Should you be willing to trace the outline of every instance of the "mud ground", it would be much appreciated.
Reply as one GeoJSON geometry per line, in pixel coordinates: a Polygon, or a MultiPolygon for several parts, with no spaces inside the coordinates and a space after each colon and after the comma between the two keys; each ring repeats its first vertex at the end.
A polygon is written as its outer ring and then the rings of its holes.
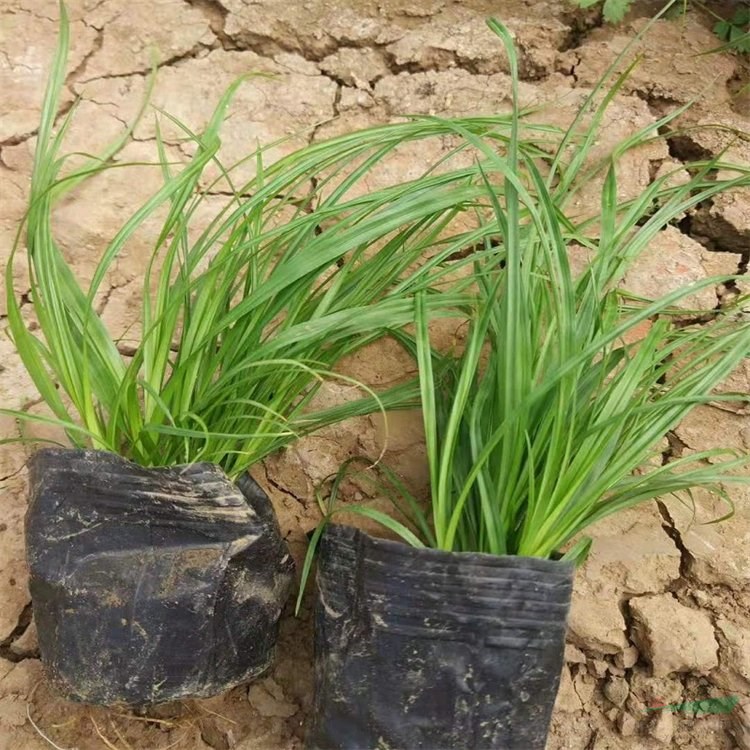
{"type": "MultiPolygon", "coordinates": [[[[71,0],[73,50],[63,111],[82,98],[68,147],[93,153],[121,132],[140,104],[155,47],[161,64],[152,101],[197,129],[204,124],[222,89],[241,72],[276,73],[274,78],[252,78],[241,90],[224,133],[224,157],[229,161],[283,136],[290,138],[278,151],[349,128],[388,121],[403,113],[470,114],[507,109],[509,88],[505,60],[483,20],[490,12],[503,20],[517,36],[526,101],[553,104],[550,113],[574,106],[654,8],[644,3],[621,28],[605,28],[595,12],[575,12],[562,0],[355,0],[140,0],[71,0]]],[[[732,490],[737,515],[722,525],[700,525],[677,499],[665,498],[598,524],[592,555],[577,577],[565,666],[548,750],[615,750],[622,749],[749,750],[750,741],[750,491],[732,490]],[[652,702],[678,703],[726,695],[741,696],[731,716],[647,711],[652,702]]],[[[309,601],[300,619],[284,619],[277,663],[266,678],[211,700],[166,706],[146,716],[67,704],[44,682],[31,617],[21,535],[25,501],[25,449],[5,446],[0,459],[0,750],[89,749],[267,750],[301,748],[311,697],[311,634],[309,601]]],[[[747,62],[730,55],[700,55],[717,45],[708,21],[695,14],[658,23],[644,44],[642,60],[615,103],[603,137],[613,143],[677,105],[698,98],[688,120],[750,131],[747,62]]],[[[3,266],[24,208],[45,75],[55,42],[57,8],[54,0],[3,0],[0,9],[0,256],[3,266]]],[[[715,273],[746,271],[750,257],[750,194],[738,193],[718,198],[664,232],[627,279],[631,290],[649,295],[715,273]]],[[[318,520],[311,489],[349,455],[379,450],[383,425],[372,417],[305,440],[257,468],[256,476],[271,496],[296,559],[303,555],[305,534],[318,520]]],[[[112,170],[74,192],[58,209],[54,228],[79,277],[89,279],[99,252],[127,212],[159,185],[158,169],[112,170]]],[[[664,168],[729,147],[731,157],[748,161],[750,141],[718,131],[689,131],[631,155],[621,176],[623,194],[636,194],[664,168]]],[[[719,445],[750,450],[750,415],[707,406],[699,409],[664,441],[664,460],[719,445]]],[[[138,237],[126,248],[99,303],[101,315],[126,346],[134,336],[141,273],[150,252],[147,237],[138,237]]],[[[425,478],[418,414],[400,414],[393,417],[387,459],[417,491],[424,490],[425,478]]],[[[39,410],[36,392],[3,332],[0,336],[0,401],[5,407],[39,410]]],[[[385,345],[345,364],[348,373],[380,386],[404,374],[407,364],[385,345]]],[[[153,160],[156,155],[152,119],[146,117],[121,159],[153,160]]],[[[438,152],[403,152],[382,180],[399,179],[438,152]]],[[[728,388],[750,392],[750,361],[729,380],[728,388]]],[[[701,302],[718,302],[748,285],[718,287],[701,302]]],[[[182,159],[187,146],[167,128],[170,155],[182,159]]],[[[0,438],[17,434],[14,421],[0,418],[0,438]]],[[[711,499],[699,497],[699,519],[711,517],[711,499]]],[[[18,273],[17,294],[28,294],[27,281],[18,273]]]]}

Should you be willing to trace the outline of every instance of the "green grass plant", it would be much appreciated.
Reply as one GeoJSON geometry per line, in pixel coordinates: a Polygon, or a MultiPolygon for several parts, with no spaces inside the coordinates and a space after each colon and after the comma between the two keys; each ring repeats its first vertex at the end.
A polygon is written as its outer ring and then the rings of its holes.
{"type": "MultiPolygon", "coordinates": [[[[708,278],[649,301],[621,290],[624,276],[659,233],[694,208],[721,193],[750,185],[750,167],[714,158],[685,165],[691,179],[678,182],[671,173],[657,177],[636,199],[618,200],[618,170],[623,154],[661,135],[684,106],[618,145],[606,159],[594,162],[591,157],[608,107],[628,73],[608,85],[605,79],[596,87],[554,154],[543,160],[520,145],[522,117],[516,104],[507,148],[501,150],[456,122],[451,125],[482,154],[480,178],[494,211],[495,233],[474,265],[475,293],[467,312],[469,330],[462,351],[437,352],[430,344],[428,295],[416,293],[414,336],[398,335],[418,364],[431,498],[426,509],[390,470],[370,470],[368,478],[396,502],[392,516],[370,508],[364,513],[410,544],[451,551],[583,559],[589,544],[581,532],[602,518],[650,499],[704,487],[728,501],[726,518],[733,510],[723,483],[748,481],[748,456],[733,450],[709,450],[662,462],[662,441],[695,406],[716,401],[747,400],[748,393],[716,393],[717,388],[750,353],[749,301],[745,296],[720,309],[686,312],[676,306],[689,295],[736,277],[708,278]],[[601,183],[599,206],[588,218],[574,218],[570,208],[575,197],[601,183]],[[572,270],[568,251],[573,244],[587,249],[591,259],[577,276],[572,270]]],[[[341,511],[361,512],[361,505],[337,504],[338,490],[353,464],[343,465],[323,506],[325,518],[315,531],[303,572],[306,579],[324,524],[341,511]]],[[[518,102],[518,64],[510,34],[500,23],[490,23],[504,43],[513,76],[514,100],[518,102]]]]}
{"type": "MultiPolygon", "coordinates": [[[[361,188],[369,176],[401,146],[421,139],[442,139],[458,132],[452,123],[424,118],[368,129],[305,147],[271,164],[264,164],[264,148],[247,157],[255,161],[256,175],[248,184],[238,186],[219,160],[220,129],[235,90],[244,83],[238,80],[222,97],[210,122],[199,135],[170,117],[193,145],[194,156],[186,166],[171,165],[157,128],[155,168],[163,173],[163,186],[123,223],[104,249],[90,284],[83,289],[54,236],[52,219],[56,203],[79,185],[109,169],[128,169],[128,164],[112,160],[130,133],[101,156],[74,163],[63,150],[65,137],[75,116],[75,107],[58,122],[60,94],[65,78],[69,31],[63,6],[59,44],[44,101],[33,168],[28,213],[7,266],[5,281],[9,332],[51,416],[12,412],[17,417],[63,428],[71,444],[116,452],[147,466],[204,461],[219,463],[232,477],[299,436],[348,417],[418,403],[417,382],[406,383],[379,394],[360,386],[360,397],[326,409],[316,408],[314,398],[322,383],[330,379],[357,386],[334,369],[341,358],[413,321],[413,295],[424,294],[424,305],[435,315],[454,315],[465,302],[471,279],[453,283],[464,247],[482,244],[495,228],[482,218],[490,208],[477,161],[451,168],[451,158],[474,146],[461,136],[454,150],[415,180],[368,192],[361,188]],[[108,270],[132,237],[156,216],[164,223],[153,238],[153,256],[143,276],[142,336],[135,350],[124,356],[96,312],[97,294],[106,290],[108,270]],[[38,332],[29,331],[13,286],[13,264],[26,239],[32,315],[38,322],[38,332]],[[222,189],[234,192],[202,231],[195,230],[195,218],[213,184],[201,186],[218,166],[222,189]],[[473,228],[451,229],[463,215],[470,216],[473,228]]],[[[510,137],[510,116],[461,119],[461,129],[501,145],[510,137]]],[[[535,154],[549,129],[538,127],[528,147],[535,154]]]]}

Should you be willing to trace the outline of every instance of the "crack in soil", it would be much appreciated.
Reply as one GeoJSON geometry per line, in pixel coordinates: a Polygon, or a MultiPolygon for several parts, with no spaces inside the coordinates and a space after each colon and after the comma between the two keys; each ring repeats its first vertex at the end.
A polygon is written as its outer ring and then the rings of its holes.
{"type": "Polygon", "coordinates": [[[594,30],[604,27],[604,22],[603,11],[601,7],[597,7],[587,13],[579,9],[563,14],[561,20],[568,25],[569,31],[566,37],[562,40],[561,44],[557,47],[557,51],[562,53],[580,48],[594,30]]]}
{"type": "Polygon", "coordinates": [[[662,528],[675,545],[680,554],[680,567],[679,565],[680,580],[678,584],[683,583],[690,578],[690,569],[693,563],[694,559],[684,544],[682,537],[665,503],[661,500],[657,500],[656,504],[663,521],[662,528]]]}
{"type": "Polygon", "coordinates": [[[121,356],[129,358],[133,358],[137,354],[139,347],[135,345],[130,345],[118,343],[117,342],[116,347],[118,352],[121,356]]]}
{"type": "Polygon", "coordinates": [[[714,201],[707,201],[699,205],[692,213],[685,217],[681,223],[685,228],[679,227],[682,231],[710,251],[732,253],[740,256],[741,275],[746,272],[750,255],[747,233],[735,227],[722,215],[712,215],[711,211],[714,201]],[[695,231],[696,223],[702,231],[695,231]]]}
{"type": "Polygon", "coordinates": [[[69,72],[66,77],[66,83],[69,84],[76,80],[80,75],[84,73],[88,64],[92,57],[102,49],[104,40],[104,28],[100,29],[96,29],[96,34],[90,50],[86,54],[76,68],[69,72]]]}
{"type": "MultiPolygon", "coordinates": [[[[11,136],[0,142],[0,149],[7,147],[17,146],[38,135],[39,129],[38,127],[30,131],[24,133],[11,136]]],[[[58,121],[68,113],[74,105],[76,99],[71,99],[71,101],[64,103],[60,108],[55,116],[54,124],[57,125],[58,121]]]]}
{"type": "Polygon", "coordinates": [[[583,61],[579,55],[576,55],[575,62],[571,66],[567,74],[572,78],[574,83],[574,87],[578,84],[579,78],[577,74],[577,70],[583,61]]]}
{"type": "Polygon", "coordinates": [[[181,63],[187,60],[193,59],[197,59],[202,53],[211,51],[219,47],[218,39],[216,44],[207,44],[199,42],[187,51],[175,55],[163,61],[156,64],[153,68],[137,69],[120,73],[105,74],[79,80],[75,83],[84,84],[102,80],[114,80],[136,76],[140,76],[144,77],[152,74],[153,71],[157,71],[163,68],[176,67],[181,63]]]}
{"type": "Polygon", "coordinates": [[[13,479],[26,469],[26,461],[24,461],[20,467],[14,471],[6,475],[0,477],[0,482],[4,482],[8,480],[13,479]]]}
{"type": "MultiPolygon", "coordinates": [[[[653,116],[658,120],[666,116],[669,112],[679,108],[681,102],[674,98],[660,94],[654,94],[654,87],[643,89],[634,89],[633,94],[639,99],[645,102],[650,113],[653,116]]],[[[669,124],[659,129],[660,135],[665,136],[672,132],[669,128],[669,124]]],[[[669,138],[667,138],[668,148],[671,155],[681,161],[686,161],[672,153],[672,149],[669,145],[669,138]]]]}
{"type": "Polygon", "coordinates": [[[0,167],[8,171],[17,171],[9,165],[4,159],[3,154],[3,150],[1,146],[0,149],[0,167]]]}
{"type": "Polygon", "coordinates": [[[667,125],[666,132],[660,133],[665,138],[669,153],[673,158],[684,163],[710,159],[712,155],[710,151],[702,146],[687,135],[668,135],[672,132],[667,125]]]}
{"type": "MultiPolygon", "coordinates": [[[[108,115],[112,117],[120,123],[121,123],[126,131],[131,127],[131,123],[118,114],[118,104],[115,102],[102,101],[85,95],[83,92],[80,96],[81,100],[85,101],[105,109],[108,115]],[[113,112],[111,108],[115,109],[113,112]]],[[[144,142],[157,141],[156,137],[144,138],[136,138],[132,132],[128,139],[137,142],[144,142]]],[[[168,140],[163,141],[168,145],[173,145],[168,140]]]]}
{"type": "MultiPolygon", "coordinates": [[[[482,62],[462,55],[457,50],[438,49],[440,60],[430,63],[415,61],[396,63],[396,54],[388,50],[391,42],[378,43],[373,39],[351,40],[338,39],[327,34],[324,41],[317,40],[317,46],[313,49],[305,39],[296,34],[289,40],[248,30],[244,30],[232,37],[224,34],[227,40],[226,49],[249,50],[262,57],[272,60],[281,53],[299,54],[305,61],[315,64],[323,75],[337,83],[346,85],[343,80],[321,68],[320,64],[328,57],[342,50],[365,50],[375,52],[382,60],[390,75],[411,74],[431,72],[438,73],[450,70],[463,70],[473,75],[492,75],[481,70],[482,62]]],[[[540,82],[550,77],[553,71],[535,64],[521,49],[520,80],[528,82],[540,82]]],[[[189,3],[210,3],[214,0],[184,0],[189,3]]],[[[375,84],[382,76],[376,75],[369,83],[375,84]]]]}
{"type": "Polygon", "coordinates": [[[262,464],[266,480],[274,489],[298,503],[305,509],[307,506],[307,502],[280,484],[270,476],[269,470],[266,464],[263,461],[262,464]]]}
{"type": "Polygon", "coordinates": [[[340,116],[340,108],[339,110],[344,84],[331,76],[325,76],[336,83],[336,88],[332,105],[333,116],[315,125],[312,129],[308,140],[308,144],[313,144],[320,129],[340,116]]]}
{"type": "MultiPolygon", "coordinates": [[[[573,690],[578,698],[584,711],[586,711],[586,707],[590,701],[585,701],[579,692],[577,686],[575,678],[571,675],[571,682],[573,690]]],[[[575,675],[578,676],[578,674],[575,675]]]]}
{"type": "Polygon", "coordinates": [[[46,16],[31,9],[23,8],[4,8],[0,10],[0,14],[15,15],[21,15],[19,14],[29,15],[36,19],[49,21],[53,23],[58,23],[58,19],[46,16]]]}
{"type": "Polygon", "coordinates": [[[308,62],[318,63],[329,55],[334,53],[339,47],[334,39],[326,34],[326,43],[321,52],[317,52],[309,48],[295,34],[294,41],[280,40],[269,35],[242,29],[236,36],[231,37],[238,50],[246,49],[262,57],[270,59],[281,53],[290,53],[299,55],[308,62]]]}
{"type": "Polygon", "coordinates": [[[225,30],[228,11],[218,0],[184,0],[188,5],[195,8],[201,12],[207,20],[210,28],[220,42],[224,50],[237,48],[233,39],[227,35],[225,30]]]}
{"type": "Polygon", "coordinates": [[[35,659],[40,657],[37,650],[19,652],[12,649],[13,644],[25,634],[32,621],[33,614],[32,603],[28,602],[24,607],[19,616],[16,626],[7,638],[0,643],[0,658],[13,663],[17,663],[29,659],[35,659]]]}
{"type": "MultiPolygon", "coordinates": [[[[666,534],[672,541],[680,554],[680,563],[679,570],[680,578],[674,585],[678,588],[690,578],[690,569],[694,559],[685,546],[680,532],[664,501],[656,498],[656,506],[662,518],[662,528],[666,534]]],[[[690,446],[683,441],[675,432],[671,431],[666,435],[669,446],[662,454],[662,467],[684,456],[685,450],[690,450],[690,446]]]]}
{"type": "Polygon", "coordinates": [[[136,279],[129,279],[118,284],[111,284],[103,295],[99,304],[96,310],[96,314],[100,317],[102,316],[110,300],[113,293],[117,290],[126,287],[136,279]]]}

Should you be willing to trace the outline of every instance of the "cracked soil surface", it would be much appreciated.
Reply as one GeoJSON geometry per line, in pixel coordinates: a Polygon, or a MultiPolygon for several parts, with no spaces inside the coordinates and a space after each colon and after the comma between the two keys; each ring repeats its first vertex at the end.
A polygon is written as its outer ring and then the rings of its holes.
{"type": "MultiPolygon", "coordinates": [[[[654,8],[645,2],[622,27],[606,28],[594,12],[574,12],[564,0],[215,0],[70,0],[72,52],[61,116],[79,96],[80,105],[68,139],[68,150],[94,153],[122,132],[138,110],[156,49],[160,68],[151,102],[197,129],[205,124],[222,89],[238,75],[252,71],[275,75],[252,78],[241,88],[225,126],[222,156],[230,163],[261,144],[287,138],[269,158],[312,140],[407,113],[471,114],[507,109],[510,89],[505,59],[483,20],[493,13],[517,35],[525,103],[549,104],[544,115],[557,124],[565,119],[654,8]]],[[[695,750],[750,750],[750,490],[734,490],[735,518],[719,525],[700,525],[713,514],[712,498],[696,496],[698,518],[677,498],[665,498],[598,523],[591,557],[577,576],[565,665],[548,750],[684,749],[695,750]],[[741,697],[729,716],[647,711],[652,702],[680,703],[727,695],[741,697]]],[[[145,715],[70,704],[54,694],[42,677],[26,580],[22,536],[26,492],[25,449],[17,445],[0,448],[0,750],[89,749],[265,750],[301,748],[312,691],[310,597],[300,618],[285,617],[276,664],[264,679],[213,699],[164,706],[145,715]]],[[[738,132],[750,130],[747,63],[730,55],[699,55],[717,45],[706,19],[691,13],[686,18],[658,22],[643,44],[643,59],[615,100],[605,128],[603,148],[657,119],[672,106],[699,99],[685,119],[692,124],[722,123],[738,132]]],[[[25,206],[41,98],[56,37],[56,0],[3,0],[0,9],[0,257],[3,268],[25,206]]],[[[750,194],[736,191],[700,208],[661,235],[626,279],[631,290],[648,296],[715,273],[746,273],[750,259],[750,194]]],[[[270,458],[254,472],[273,500],[285,535],[298,562],[304,553],[305,535],[317,522],[312,488],[352,453],[377,454],[383,438],[382,421],[375,417],[337,426],[270,458]]],[[[159,186],[158,169],[110,170],[77,189],[57,210],[54,230],[80,278],[90,279],[100,250],[126,214],[159,186]]],[[[691,130],[628,155],[622,172],[621,197],[638,194],[660,171],[727,148],[732,158],[750,161],[750,140],[715,130],[691,130]]],[[[750,450],[749,411],[701,406],[663,442],[663,461],[718,446],[750,450]]],[[[140,276],[151,250],[143,232],[122,252],[98,310],[126,352],[136,333],[140,276]]],[[[396,414],[391,421],[387,460],[419,493],[426,483],[418,414],[396,414]]],[[[4,332],[0,330],[0,403],[9,408],[39,409],[38,397],[4,332]]],[[[411,365],[385,343],[346,362],[346,373],[377,386],[396,379],[411,365]]],[[[155,159],[154,120],[144,117],[120,160],[155,159]]],[[[403,151],[380,180],[400,179],[439,154],[420,146],[403,151]]],[[[742,280],[687,302],[712,306],[747,288],[742,280]]],[[[188,148],[166,122],[163,133],[171,157],[183,159],[188,148]]],[[[727,382],[727,389],[750,393],[750,360],[727,382]]],[[[0,438],[17,434],[14,421],[0,417],[0,438]]],[[[17,295],[29,294],[19,263],[17,295]]]]}

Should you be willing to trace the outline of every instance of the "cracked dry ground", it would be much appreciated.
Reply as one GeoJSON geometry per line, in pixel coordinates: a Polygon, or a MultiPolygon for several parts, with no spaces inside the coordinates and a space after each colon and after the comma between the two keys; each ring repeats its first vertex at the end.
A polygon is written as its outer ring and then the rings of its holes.
{"type": "MultiPolygon", "coordinates": [[[[575,15],[564,2],[412,0],[309,0],[302,5],[283,0],[74,0],[70,4],[73,46],[63,111],[81,97],[68,148],[93,153],[123,131],[141,103],[154,46],[162,59],[152,101],[197,129],[204,124],[221,90],[239,74],[254,71],[277,74],[274,78],[253,78],[241,89],[224,130],[223,158],[230,163],[262,143],[288,138],[270,157],[311,140],[408,113],[469,114],[508,109],[506,62],[483,19],[492,12],[517,34],[525,103],[548,104],[540,116],[562,124],[644,19],[635,14],[623,28],[603,28],[595,15],[575,15]]],[[[591,557],[578,575],[562,682],[548,750],[665,747],[720,750],[750,747],[750,492],[736,490],[736,517],[720,525],[699,525],[680,501],[668,497],[598,524],[591,557]],[[670,703],[737,694],[742,702],[732,715],[698,717],[645,710],[655,699],[670,703]]],[[[0,452],[0,749],[32,750],[50,747],[42,732],[60,748],[229,749],[300,748],[311,700],[311,630],[309,599],[301,617],[284,619],[277,662],[265,679],[211,700],[167,706],[147,716],[72,705],[57,697],[44,681],[36,647],[23,558],[22,525],[26,494],[25,450],[15,445],[0,452]]],[[[705,19],[690,15],[684,20],[658,22],[645,43],[643,60],[613,104],[604,131],[602,149],[658,118],[665,110],[700,96],[687,118],[694,123],[719,122],[740,131],[750,129],[748,99],[736,93],[747,79],[743,61],[729,56],[698,56],[716,45],[705,19]]],[[[0,261],[4,263],[24,209],[44,79],[55,41],[57,9],[54,0],[4,0],[0,9],[0,261]]],[[[648,296],[707,275],[747,271],[750,234],[750,193],[721,196],[663,233],[628,276],[627,287],[648,296]]],[[[352,453],[377,453],[384,429],[374,417],[343,425],[306,440],[257,468],[256,476],[272,497],[285,534],[298,561],[304,552],[305,533],[317,522],[311,488],[352,453]]],[[[100,250],[125,214],[159,185],[158,169],[112,170],[74,192],[58,209],[54,224],[63,248],[82,280],[90,277],[100,250]]],[[[656,175],[687,158],[716,153],[729,145],[731,158],[750,161],[749,142],[711,130],[674,136],[629,155],[621,172],[621,198],[637,194],[656,175]]],[[[142,272],[149,254],[148,231],[143,231],[124,250],[99,301],[101,315],[126,348],[138,334],[135,318],[142,272]]],[[[720,445],[750,450],[750,416],[709,406],[700,408],[664,441],[664,460],[720,445]]],[[[387,460],[418,490],[424,491],[425,475],[418,414],[398,414],[391,419],[387,460]]],[[[35,392],[4,333],[0,337],[0,402],[10,408],[40,409],[35,392]]],[[[402,376],[409,366],[395,350],[383,345],[346,363],[346,373],[378,386],[402,376]]],[[[440,143],[403,152],[372,179],[373,186],[409,176],[440,154],[440,143]]],[[[155,157],[154,126],[147,116],[120,159],[143,162],[155,157]]],[[[747,286],[712,289],[695,302],[711,307],[747,286]]],[[[750,392],[750,361],[725,386],[750,392]]],[[[184,160],[186,146],[167,128],[169,156],[184,160]]],[[[711,517],[711,499],[699,496],[699,516],[711,517]]],[[[16,434],[15,422],[0,421],[2,437],[16,434]]],[[[225,200],[219,193],[206,201],[208,211],[225,200]]],[[[28,293],[25,277],[18,273],[17,294],[28,293]]]]}

